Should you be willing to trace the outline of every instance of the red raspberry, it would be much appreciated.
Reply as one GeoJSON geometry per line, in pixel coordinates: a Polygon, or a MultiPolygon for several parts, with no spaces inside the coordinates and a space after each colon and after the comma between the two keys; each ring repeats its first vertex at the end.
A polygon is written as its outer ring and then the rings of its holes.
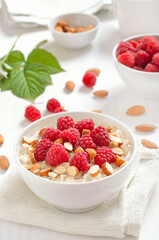
{"type": "Polygon", "coordinates": [[[141,67],[139,66],[138,66],[134,66],[133,69],[141,71],[145,70],[141,67]]]}
{"type": "Polygon", "coordinates": [[[88,135],[83,135],[82,137],[78,139],[75,145],[75,149],[78,147],[82,147],[84,150],[88,148],[91,148],[96,149],[96,145],[93,141],[91,137],[88,135]]]}
{"type": "Polygon", "coordinates": [[[143,38],[142,38],[139,40],[142,44],[142,49],[146,50],[147,47],[150,43],[155,42],[158,40],[153,36],[148,36],[150,35],[146,36],[143,38]]]}
{"type": "Polygon", "coordinates": [[[61,105],[59,101],[57,99],[53,98],[51,99],[49,99],[46,106],[48,111],[50,112],[54,112],[55,108],[57,107],[61,107],[61,105]]]}
{"type": "Polygon", "coordinates": [[[69,128],[74,126],[74,121],[71,117],[67,116],[63,117],[60,117],[57,121],[57,128],[62,131],[69,128]]]}
{"type": "Polygon", "coordinates": [[[70,162],[71,167],[72,166],[76,166],[77,167],[79,171],[88,171],[90,167],[90,166],[87,160],[87,153],[85,152],[79,152],[73,156],[70,162]]]}
{"type": "Polygon", "coordinates": [[[69,142],[73,145],[75,144],[80,137],[80,134],[78,130],[74,128],[71,128],[67,129],[62,132],[61,133],[60,137],[62,138],[64,142],[69,142]]]}
{"type": "Polygon", "coordinates": [[[82,130],[85,129],[87,129],[91,131],[93,130],[95,125],[93,120],[91,119],[83,119],[79,121],[75,124],[74,128],[75,126],[76,130],[77,128],[78,130],[82,135],[82,130]]]}
{"type": "Polygon", "coordinates": [[[159,67],[159,53],[157,53],[153,55],[152,60],[152,64],[157,65],[155,66],[159,67]]]}
{"type": "Polygon", "coordinates": [[[129,49],[125,47],[121,47],[123,48],[119,48],[117,51],[116,57],[117,55],[117,57],[123,53],[127,52],[128,50],[129,49]]]}
{"type": "Polygon", "coordinates": [[[124,47],[125,48],[127,48],[127,50],[132,51],[134,51],[134,48],[130,42],[127,42],[121,41],[118,46],[117,50],[118,50],[124,47]]]}
{"type": "Polygon", "coordinates": [[[87,87],[89,88],[93,87],[96,83],[96,75],[94,73],[90,72],[86,72],[82,80],[83,84],[87,87]]]}
{"type": "Polygon", "coordinates": [[[117,57],[119,58],[117,58],[119,62],[131,68],[133,68],[135,64],[135,58],[133,53],[129,51],[127,51],[127,52],[122,54],[117,57]]]}
{"type": "Polygon", "coordinates": [[[33,121],[32,122],[37,120],[41,118],[41,114],[39,110],[35,107],[30,105],[31,106],[28,106],[25,110],[25,116],[29,121],[33,121]]]}
{"type": "Polygon", "coordinates": [[[53,127],[47,127],[42,136],[42,139],[48,139],[53,142],[57,139],[60,138],[60,132],[61,134],[60,130],[56,129],[53,127]]]}
{"type": "Polygon", "coordinates": [[[137,52],[135,58],[135,63],[137,66],[144,67],[150,60],[150,55],[145,51],[141,50],[137,52]]]}
{"type": "Polygon", "coordinates": [[[46,155],[48,151],[52,145],[52,142],[48,139],[42,139],[36,146],[34,154],[34,156],[37,162],[45,160],[46,155]]]}
{"type": "Polygon", "coordinates": [[[129,42],[134,48],[136,48],[138,44],[138,42],[133,40],[129,42]]]}
{"type": "Polygon", "coordinates": [[[112,163],[115,161],[115,155],[110,148],[104,146],[98,149],[97,150],[97,154],[95,158],[95,164],[99,165],[101,167],[104,162],[107,162],[111,164],[112,163]]]}
{"type": "Polygon", "coordinates": [[[64,108],[60,107],[56,107],[53,113],[66,112],[66,110],[64,108]]]}
{"type": "Polygon", "coordinates": [[[155,65],[150,63],[148,64],[147,64],[144,70],[147,72],[159,72],[159,67],[158,67],[155,65]]]}
{"type": "Polygon", "coordinates": [[[47,153],[46,158],[46,162],[50,165],[54,167],[64,162],[68,162],[69,161],[69,157],[68,153],[65,149],[65,147],[61,144],[57,143],[53,145],[47,153]]]}
{"type": "Polygon", "coordinates": [[[90,138],[91,136],[94,142],[97,146],[109,146],[110,141],[109,136],[106,129],[103,127],[99,126],[93,130],[90,135],[90,138]]]}

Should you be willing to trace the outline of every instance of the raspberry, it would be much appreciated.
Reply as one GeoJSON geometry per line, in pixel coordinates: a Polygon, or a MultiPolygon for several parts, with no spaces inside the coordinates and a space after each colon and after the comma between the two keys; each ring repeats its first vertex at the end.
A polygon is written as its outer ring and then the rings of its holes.
{"type": "Polygon", "coordinates": [[[78,139],[75,145],[75,149],[78,147],[82,147],[84,150],[88,148],[91,148],[96,149],[96,145],[93,141],[91,137],[88,135],[83,135],[82,137],[78,139]]]}
{"type": "Polygon", "coordinates": [[[41,118],[41,114],[39,110],[35,107],[30,105],[31,106],[28,106],[25,110],[25,116],[28,120],[32,122],[37,120],[41,118]]]}
{"type": "Polygon", "coordinates": [[[133,68],[135,63],[135,58],[133,53],[129,51],[127,51],[127,52],[122,54],[117,57],[119,58],[117,58],[119,62],[131,68],[133,68]]]}
{"type": "Polygon", "coordinates": [[[141,50],[137,52],[136,55],[135,59],[135,63],[137,66],[144,67],[150,60],[150,55],[145,51],[141,50]]]}
{"type": "Polygon", "coordinates": [[[155,66],[159,67],[159,53],[157,53],[153,55],[152,60],[152,64],[157,65],[155,66]]]}
{"type": "Polygon", "coordinates": [[[98,149],[97,150],[97,154],[95,158],[95,164],[99,165],[101,167],[104,162],[107,162],[111,164],[112,163],[115,161],[115,155],[110,148],[104,146],[98,149]]]}
{"type": "Polygon", "coordinates": [[[83,119],[79,121],[75,124],[74,128],[75,126],[76,130],[77,128],[78,130],[82,135],[82,130],[85,129],[87,129],[91,131],[93,130],[95,125],[93,120],[91,119],[83,119]]]}
{"type": "Polygon", "coordinates": [[[150,43],[155,42],[158,40],[153,36],[148,36],[150,35],[146,36],[145,37],[140,39],[139,42],[143,43],[142,44],[142,49],[146,50],[147,47],[150,43]]]}
{"type": "Polygon", "coordinates": [[[34,156],[37,162],[45,160],[46,155],[48,151],[52,145],[52,142],[48,139],[42,139],[36,146],[34,154],[34,156]]]}
{"type": "Polygon", "coordinates": [[[68,153],[65,149],[65,147],[61,144],[57,143],[53,145],[47,153],[46,158],[46,162],[50,165],[54,167],[64,162],[68,162],[69,161],[69,157],[68,153]]]}
{"type": "Polygon", "coordinates": [[[146,49],[147,53],[149,53],[151,56],[159,52],[159,42],[157,41],[151,41],[153,42],[149,42],[147,45],[146,49]]]}
{"type": "Polygon", "coordinates": [[[66,112],[66,110],[64,108],[60,107],[56,107],[53,113],[66,112]]]}
{"type": "Polygon", "coordinates": [[[123,53],[127,52],[128,50],[129,49],[125,47],[121,47],[123,48],[119,48],[117,51],[116,57],[117,55],[117,57],[123,53]]]}
{"type": "Polygon", "coordinates": [[[71,128],[67,129],[62,132],[61,133],[60,137],[62,138],[64,142],[69,142],[73,145],[75,144],[80,137],[80,134],[78,130],[74,128],[71,128]]]}
{"type": "Polygon", "coordinates": [[[57,99],[53,98],[51,99],[49,99],[47,103],[46,107],[49,112],[54,112],[55,108],[57,107],[61,107],[61,105],[59,101],[57,99]]]}
{"type": "Polygon", "coordinates": [[[139,66],[134,66],[133,69],[141,71],[143,71],[143,68],[139,66]]]}
{"type": "Polygon", "coordinates": [[[83,84],[87,87],[89,88],[93,87],[96,83],[96,75],[94,73],[90,72],[86,72],[82,80],[83,84]]]}
{"type": "Polygon", "coordinates": [[[94,142],[97,146],[109,146],[110,141],[109,136],[106,129],[103,127],[99,126],[93,130],[90,135],[90,138],[91,136],[94,142]]]}
{"type": "Polygon", "coordinates": [[[127,42],[121,41],[118,46],[117,50],[118,50],[124,47],[125,48],[127,48],[127,50],[132,51],[134,51],[134,48],[130,42],[127,42]]]}
{"type": "Polygon", "coordinates": [[[90,167],[90,166],[87,160],[87,153],[85,152],[79,152],[73,156],[70,162],[71,167],[72,166],[76,166],[77,167],[79,171],[88,171],[90,167]]]}
{"type": "Polygon", "coordinates": [[[60,130],[56,129],[53,127],[47,127],[42,136],[42,139],[48,139],[53,142],[60,137],[60,132],[61,134],[60,130]]]}
{"type": "Polygon", "coordinates": [[[57,128],[62,131],[69,128],[74,126],[74,121],[71,117],[67,116],[63,117],[60,117],[57,121],[57,128]]]}
{"type": "Polygon", "coordinates": [[[157,67],[157,66],[150,63],[148,64],[147,64],[144,70],[147,72],[159,72],[159,67],[157,67]]]}
{"type": "Polygon", "coordinates": [[[138,42],[133,40],[129,42],[134,48],[136,48],[138,44],[138,42]]]}

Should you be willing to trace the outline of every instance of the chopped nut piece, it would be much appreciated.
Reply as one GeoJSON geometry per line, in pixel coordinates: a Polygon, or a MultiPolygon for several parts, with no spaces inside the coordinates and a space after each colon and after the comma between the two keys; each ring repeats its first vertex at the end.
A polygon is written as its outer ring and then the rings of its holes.
{"type": "Polygon", "coordinates": [[[73,177],[77,175],[79,172],[79,171],[76,166],[69,166],[68,168],[67,166],[66,172],[68,175],[73,177]]]}
{"type": "Polygon", "coordinates": [[[112,127],[108,126],[107,128],[107,132],[110,133],[111,133],[112,127]]]}
{"type": "Polygon", "coordinates": [[[95,165],[90,168],[89,172],[92,178],[93,177],[94,177],[98,175],[100,171],[99,165],[95,165]]]}
{"type": "Polygon", "coordinates": [[[110,140],[113,142],[117,143],[119,147],[123,142],[123,139],[116,137],[112,135],[110,135],[110,140]]]}
{"type": "Polygon", "coordinates": [[[74,154],[77,154],[79,152],[84,152],[84,149],[81,147],[79,147],[75,149],[74,154]]]}
{"type": "Polygon", "coordinates": [[[87,29],[91,30],[92,29],[94,28],[94,25],[90,24],[88,26],[87,24],[87,29]]]}
{"type": "Polygon", "coordinates": [[[82,135],[90,135],[90,130],[88,129],[83,129],[82,131],[82,135]]]}
{"type": "Polygon", "coordinates": [[[39,172],[40,176],[48,176],[48,174],[51,170],[51,168],[46,169],[42,170],[39,172]]]}
{"type": "Polygon", "coordinates": [[[117,166],[121,166],[124,162],[125,164],[125,160],[121,158],[117,155],[115,157],[115,162],[117,166]]]}
{"type": "Polygon", "coordinates": [[[95,158],[97,153],[96,152],[95,150],[91,148],[87,148],[86,150],[89,155],[90,159],[91,162],[94,158],[95,158]]]}
{"type": "Polygon", "coordinates": [[[75,29],[75,33],[85,32],[86,30],[86,29],[80,26],[77,26],[75,29]]]}
{"type": "Polygon", "coordinates": [[[41,136],[42,138],[42,136],[45,131],[47,127],[42,128],[39,132],[39,136],[41,136]]]}
{"type": "Polygon", "coordinates": [[[54,178],[52,179],[56,179],[58,176],[59,175],[54,172],[50,172],[49,171],[48,176],[54,178]]]}
{"type": "Polygon", "coordinates": [[[25,135],[22,139],[22,143],[26,143],[26,144],[30,145],[31,140],[32,142],[31,138],[30,138],[26,136],[25,135]]]}
{"type": "Polygon", "coordinates": [[[106,162],[102,164],[102,169],[104,173],[108,176],[113,174],[114,172],[114,171],[111,165],[107,162],[106,162]]]}
{"type": "Polygon", "coordinates": [[[4,140],[3,136],[0,134],[0,146],[3,144],[4,140]]]}
{"type": "Polygon", "coordinates": [[[63,28],[64,27],[68,27],[69,26],[68,22],[64,21],[59,21],[56,26],[59,26],[63,28]]]}
{"type": "Polygon", "coordinates": [[[55,168],[54,171],[56,174],[64,174],[66,172],[66,168],[62,166],[59,166],[55,168]]]}
{"type": "Polygon", "coordinates": [[[33,164],[36,163],[36,160],[34,156],[34,153],[30,152],[29,155],[29,157],[31,161],[33,164]]]}
{"type": "Polygon", "coordinates": [[[63,144],[63,139],[61,138],[59,138],[55,140],[54,143],[54,144],[58,143],[63,144]]]}
{"type": "Polygon", "coordinates": [[[2,155],[0,157],[0,168],[1,168],[6,171],[9,167],[10,164],[8,158],[6,156],[2,155]]]}
{"type": "Polygon", "coordinates": [[[39,140],[37,139],[34,140],[29,143],[30,146],[31,144],[33,148],[34,146],[34,149],[39,142],[39,140]]]}
{"type": "Polygon", "coordinates": [[[128,145],[121,145],[120,149],[121,148],[123,152],[123,154],[125,157],[128,153],[129,149],[128,145]]]}
{"type": "Polygon", "coordinates": [[[73,150],[73,146],[70,142],[66,142],[65,141],[64,146],[68,152],[72,152],[73,150]]]}
{"type": "Polygon", "coordinates": [[[63,32],[63,28],[60,26],[56,26],[55,29],[56,31],[63,32]]]}
{"type": "Polygon", "coordinates": [[[39,173],[41,169],[41,167],[39,163],[37,163],[31,166],[33,167],[30,168],[30,172],[34,173],[35,174],[39,173]]]}
{"type": "Polygon", "coordinates": [[[123,154],[123,150],[121,148],[115,147],[117,148],[113,148],[112,151],[116,154],[120,156],[124,155],[123,154]]]}

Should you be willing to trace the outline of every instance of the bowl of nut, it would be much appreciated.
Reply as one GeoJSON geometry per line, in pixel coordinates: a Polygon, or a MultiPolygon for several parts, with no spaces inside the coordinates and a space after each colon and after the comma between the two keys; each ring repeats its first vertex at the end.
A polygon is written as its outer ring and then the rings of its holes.
{"type": "Polygon", "coordinates": [[[138,35],[131,37],[125,39],[115,46],[113,52],[113,56],[115,63],[115,65],[122,79],[129,88],[137,95],[144,98],[153,99],[159,99],[159,34],[148,34],[150,35],[145,34],[146,35],[138,35]]]}
{"type": "Polygon", "coordinates": [[[51,21],[48,26],[56,42],[63,47],[75,50],[80,49],[85,47],[91,43],[95,37],[98,29],[99,21],[97,17],[96,16],[83,13],[69,13],[71,14],[66,14],[59,16],[52,20],[51,21]]]}
{"type": "Polygon", "coordinates": [[[85,212],[95,208],[104,201],[120,190],[129,176],[133,165],[136,153],[136,145],[134,137],[130,130],[121,122],[111,117],[102,114],[87,112],[64,112],[40,119],[28,126],[20,135],[15,146],[15,159],[21,175],[23,179],[28,186],[38,197],[64,211],[75,213],[85,212]]]}

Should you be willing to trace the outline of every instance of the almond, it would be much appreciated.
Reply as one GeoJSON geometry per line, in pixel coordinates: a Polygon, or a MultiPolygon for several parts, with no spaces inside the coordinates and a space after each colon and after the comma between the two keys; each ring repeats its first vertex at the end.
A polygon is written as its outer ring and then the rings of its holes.
{"type": "Polygon", "coordinates": [[[34,156],[34,153],[30,152],[29,155],[29,157],[31,161],[33,164],[36,163],[36,160],[34,156]]]}
{"type": "Polygon", "coordinates": [[[90,24],[88,26],[87,24],[87,29],[91,30],[92,29],[94,28],[94,25],[90,24]]]}
{"type": "Polygon", "coordinates": [[[113,148],[112,151],[116,154],[120,156],[124,155],[123,154],[123,150],[121,148],[115,147],[117,148],[113,148]]]}
{"type": "Polygon", "coordinates": [[[0,134],[0,146],[3,144],[4,140],[3,136],[0,134]]]}
{"type": "Polygon", "coordinates": [[[41,170],[39,173],[40,176],[46,176],[47,177],[49,172],[51,171],[51,168],[46,168],[48,169],[41,170]]]}
{"type": "Polygon", "coordinates": [[[42,138],[42,136],[45,131],[47,127],[42,128],[39,132],[39,136],[41,136],[42,138]]]}
{"type": "Polygon", "coordinates": [[[157,128],[153,125],[149,124],[141,124],[139,125],[138,125],[134,128],[138,131],[145,132],[149,132],[154,130],[155,129],[157,128]]]}
{"type": "Polygon", "coordinates": [[[90,130],[88,129],[83,129],[82,131],[82,135],[90,135],[90,130]]]}
{"type": "Polygon", "coordinates": [[[99,165],[94,165],[90,168],[89,172],[92,178],[93,177],[94,177],[98,175],[100,171],[99,165]]]}
{"type": "Polygon", "coordinates": [[[123,142],[123,139],[116,137],[112,135],[111,134],[110,139],[111,141],[117,143],[119,147],[123,142]]]}
{"type": "Polygon", "coordinates": [[[142,139],[141,142],[144,147],[152,149],[157,149],[158,147],[154,142],[144,139],[142,139]]]}
{"type": "Polygon", "coordinates": [[[65,167],[61,166],[59,166],[55,168],[54,171],[56,174],[64,174],[66,171],[65,167]]]}
{"type": "Polygon", "coordinates": [[[86,30],[86,29],[80,26],[77,26],[75,29],[75,33],[85,32],[86,30]]]}
{"type": "Polygon", "coordinates": [[[97,154],[95,150],[91,148],[87,148],[86,150],[89,155],[90,159],[90,161],[94,159],[95,158],[97,154]]]}
{"type": "Polygon", "coordinates": [[[115,162],[117,166],[121,166],[124,162],[125,164],[125,160],[121,158],[117,155],[115,157],[115,162]]]}
{"type": "Polygon", "coordinates": [[[54,144],[58,143],[63,144],[63,139],[61,138],[59,138],[55,140],[54,143],[54,144]]]}
{"type": "Polygon", "coordinates": [[[75,87],[75,83],[72,81],[67,81],[65,87],[66,85],[67,90],[72,91],[73,91],[74,87],[75,87]]]}
{"type": "Polygon", "coordinates": [[[36,139],[32,141],[28,144],[35,148],[36,146],[39,142],[39,141],[40,140],[36,139]]]}
{"type": "Polygon", "coordinates": [[[119,147],[122,149],[124,157],[125,156],[128,154],[129,149],[128,145],[125,145],[123,144],[119,147]]]}
{"type": "Polygon", "coordinates": [[[34,173],[35,174],[39,173],[41,169],[41,167],[39,163],[34,163],[36,164],[32,165],[31,169],[30,167],[30,172],[34,173]]]}
{"type": "Polygon", "coordinates": [[[60,26],[56,26],[55,29],[56,31],[63,32],[63,28],[60,26]]]}
{"type": "Polygon", "coordinates": [[[34,153],[35,149],[35,148],[31,146],[30,148],[29,146],[29,153],[34,153]]]}
{"type": "Polygon", "coordinates": [[[59,26],[63,28],[64,27],[68,27],[69,26],[68,22],[64,21],[59,21],[56,26],[59,26]]]}
{"type": "Polygon", "coordinates": [[[92,110],[92,112],[99,113],[103,112],[100,110],[92,110]]]}
{"type": "Polygon", "coordinates": [[[102,71],[98,68],[92,68],[88,70],[87,71],[87,72],[91,72],[95,74],[97,77],[101,72],[102,71]]]}
{"type": "Polygon", "coordinates": [[[72,28],[65,26],[64,29],[65,32],[70,33],[75,33],[75,29],[73,28],[72,28]]]}
{"type": "Polygon", "coordinates": [[[107,128],[107,132],[110,133],[111,133],[112,127],[108,126],[107,128]]]}
{"type": "Polygon", "coordinates": [[[25,164],[27,165],[22,165],[28,170],[30,170],[33,165],[34,164],[25,164]]]}
{"type": "Polygon", "coordinates": [[[29,145],[32,140],[30,140],[32,139],[26,136],[23,136],[22,141],[22,143],[25,143],[29,145]]]}
{"type": "Polygon", "coordinates": [[[78,175],[79,171],[76,166],[69,166],[68,168],[67,166],[66,172],[68,175],[73,177],[77,175],[78,175]]]}
{"type": "Polygon", "coordinates": [[[136,116],[141,115],[145,113],[145,108],[141,105],[136,105],[131,107],[125,112],[129,115],[134,116],[136,116]]]}
{"type": "Polygon", "coordinates": [[[59,175],[53,172],[49,172],[48,175],[48,176],[54,178],[52,179],[56,179],[58,176],[59,175]]]}
{"type": "Polygon", "coordinates": [[[102,164],[102,169],[104,173],[108,176],[113,174],[114,171],[111,165],[107,162],[106,162],[102,164]]]}
{"type": "Polygon", "coordinates": [[[79,147],[75,149],[74,154],[77,154],[79,152],[84,152],[84,149],[81,147],[79,147]]]}
{"type": "Polygon", "coordinates": [[[72,152],[73,150],[73,145],[69,142],[65,142],[64,145],[65,149],[69,152],[72,152]]]}
{"type": "Polygon", "coordinates": [[[104,90],[101,90],[93,92],[94,96],[103,98],[104,97],[108,95],[108,91],[104,90]]]}
{"type": "Polygon", "coordinates": [[[0,158],[0,168],[1,168],[6,171],[9,167],[10,164],[7,157],[3,155],[1,155],[0,158]]]}

